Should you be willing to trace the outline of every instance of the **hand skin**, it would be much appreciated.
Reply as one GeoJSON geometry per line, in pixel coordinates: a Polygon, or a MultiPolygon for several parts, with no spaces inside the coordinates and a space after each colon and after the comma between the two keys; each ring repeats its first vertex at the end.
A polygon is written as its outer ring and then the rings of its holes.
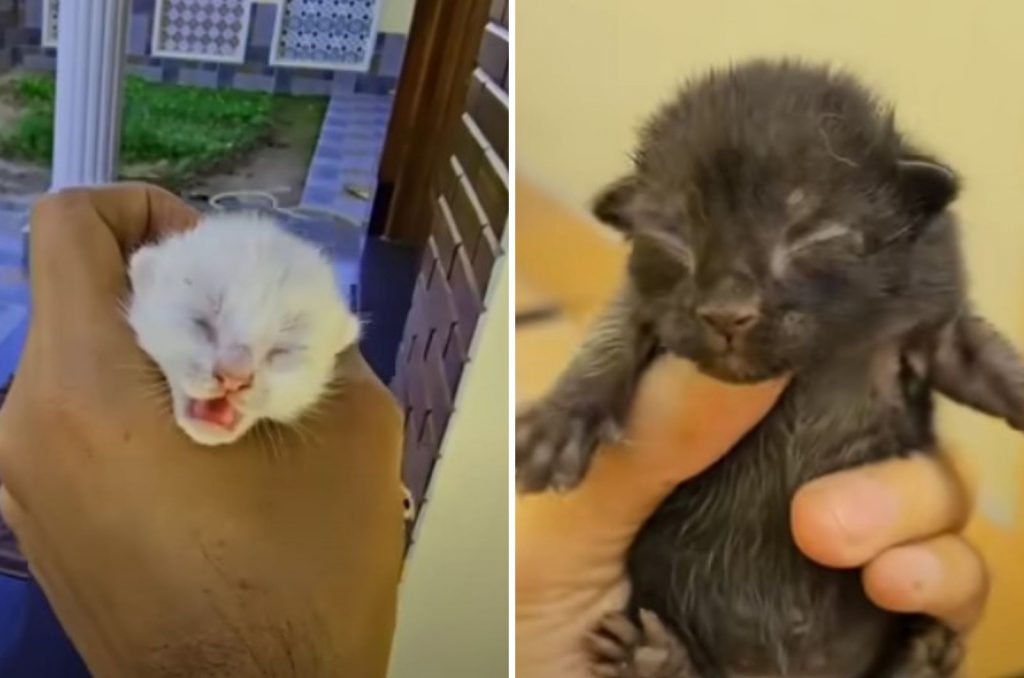
{"type": "MultiPolygon", "coordinates": [[[[599,452],[581,486],[566,494],[517,495],[516,502],[516,652],[517,678],[590,678],[582,638],[606,612],[623,609],[629,594],[624,568],[625,552],[643,522],[678,483],[699,473],[727,452],[770,408],[784,387],[784,380],[748,386],[727,385],[700,374],[689,362],[665,357],[644,374],[627,428],[628,443],[599,452]]],[[[916,456],[823,477],[803,486],[794,499],[791,512],[795,541],[808,556],[830,567],[863,567],[865,589],[875,603],[890,610],[926,612],[964,630],[978,618],[987,594],[987,576],[981,557],[956,533],[966,520],[968,503],[954,472],[939,458],[916,456]]]]}
{"type": "Polygon", "coordinates": [[[66,191],[39,200],[31,216],[31,281],[34,314],[16,378],[0,417],[0,506],[67,633],[96,677],[203,676],[379,677],[385,675],[393,629],[403,541],[402,497],[399,473],[402,421],[394,402],[354,349],[338,358],[346,384],[300,432],[277,430],[270,436],[247,436],[233,447],[199,447],[180,432],[160,398],[161,378],[139,349],[117,306],[126,293],[125,258],[140,243],[195,222],[196,214],[171,194],[139,183],[66,191]]]}

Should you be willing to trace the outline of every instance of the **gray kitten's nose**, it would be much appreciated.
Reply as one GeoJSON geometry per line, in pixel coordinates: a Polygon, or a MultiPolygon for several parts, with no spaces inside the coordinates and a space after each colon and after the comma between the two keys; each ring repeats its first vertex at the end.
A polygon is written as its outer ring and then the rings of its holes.
{"type": "Polygon", "coordinates": [[[730,341],[746,334],[755,326],[760,316],[756,305],[744,303],[731,303],[729,304],[706,304],[698,307],[697,314],[705,325],[715,333],[730,341]]]}

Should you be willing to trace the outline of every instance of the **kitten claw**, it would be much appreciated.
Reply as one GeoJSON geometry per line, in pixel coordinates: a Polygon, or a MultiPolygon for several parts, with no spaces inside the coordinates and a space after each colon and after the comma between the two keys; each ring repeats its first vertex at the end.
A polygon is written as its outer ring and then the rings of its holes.
{"type": "Polygon", "coordinates": [[[953,678],[957,676],[964,657],[964,649],[962,641],[958,634],[941,623],[935,622],[922,632],[913,637],[907,650],[903,663],[893,674],[894,678],[953,678]]]}
{"type": "Polygon", "coordinates": [[[601,620],[596,629],[589,634],[586,641],[586,647],[591,659],[591,670],[594,675],[609,678],[697,678],[687,651],[654,613],[647,610],[641,610],[639,625],[630,620],[623,612],[610,613],[601,620]]]}
{"type": "Polygon", "coordinates": [[[562,407],[541,403],[531,408],[518,417],[516,424],[516,449],[517,487],[524,493],[538,492],[548,489],[558,492],[565,492],[577,486],[585,474],[595,450],[600,444],[622,440],[622,426],[607,414],[585,409],[568,411],[562,407]]]}

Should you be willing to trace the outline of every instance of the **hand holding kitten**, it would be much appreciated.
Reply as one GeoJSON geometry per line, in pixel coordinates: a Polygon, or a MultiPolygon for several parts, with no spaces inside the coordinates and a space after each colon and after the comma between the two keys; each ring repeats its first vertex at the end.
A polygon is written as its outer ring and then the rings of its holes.
{"type": "MultiPolygon", "coordinates": [[[[663,357],[642,378],[627,430],[627,444],[598,453],[579,487],[565,494],[543,493],[517,496],[517,661],[521,678],[561,675],[583,678],[592,676],[585,638],[604,615],[622,609],[628,593],[623,564],[627,548],[643,522],[677,483],[699,473],[714,462],[770,408],[784,383],[778,381],[746,386],[725,385],[699,373],[687,361],[663,357]],[[727,398],[728,410],[719,406],[727,398]]],[[[987,580],[982,559],[957,533],[968,510],[953,472],[937,459],[923,456],[891,461],[827,476],[807,484],[797,495],[793,505],[793,530],[802,549],[818,562],[835,567],[865,566],[865,587],[875,603],[892,610],[927,612],[960,629],[975,623],[987,595],[987,580]],[[898,506],[893,512],[870,513],[860,527],[835,522],[868,506],[898,506]]]]}
{"type": "Polygon", "coordinates": [[[343,675],[382,675],[391,643],[403,539],[399,469],[402,423],[392,398],[354,350],[338,358],[347,378],[345,391],[325,396],[325,416],[312,418],[305,432],[282,431],[279,443],[290,450],[288,463],[273,463],[251,436],[212,452],[183,436],[149,392],[166,386],[147,363],[117,305],[126,293],[128,256],[142,244],[191,226],[198,216],[171,194],[150,186],[133,184],[58,193],[41,199],[33,210],[31,229],[32,322],[18,373],[0,417],[0,506],[63,626],[95,675],[212,674],[215,668],[239,676],[279,674],[288,666],[302,675],[317,675],[316,664],[343,675]]]}

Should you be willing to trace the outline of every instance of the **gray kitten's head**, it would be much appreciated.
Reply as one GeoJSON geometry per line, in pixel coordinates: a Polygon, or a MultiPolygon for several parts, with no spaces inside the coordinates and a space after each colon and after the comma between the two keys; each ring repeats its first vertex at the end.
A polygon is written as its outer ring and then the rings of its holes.
{"type": "Polygon", "coordinates": [[[959,289],[957,247],[952,222],[943,213],[959,189],[954,172],[912,149],[895,130],[892,114],[849,76],[826,69],[790,63],[755,62],[709,75],[691,85],[653,117],[642,134],[633,172],[605,189],[593,206],[599,219],[625,232],[632,241],[629,275],[640,300],[640,313],[653,324],[664,348],[695,360],[706,372],[731,381],[750,381],[797,369],[836,350],[889,336],[897,325],[908,329],[952,305],[959,289]]]}

